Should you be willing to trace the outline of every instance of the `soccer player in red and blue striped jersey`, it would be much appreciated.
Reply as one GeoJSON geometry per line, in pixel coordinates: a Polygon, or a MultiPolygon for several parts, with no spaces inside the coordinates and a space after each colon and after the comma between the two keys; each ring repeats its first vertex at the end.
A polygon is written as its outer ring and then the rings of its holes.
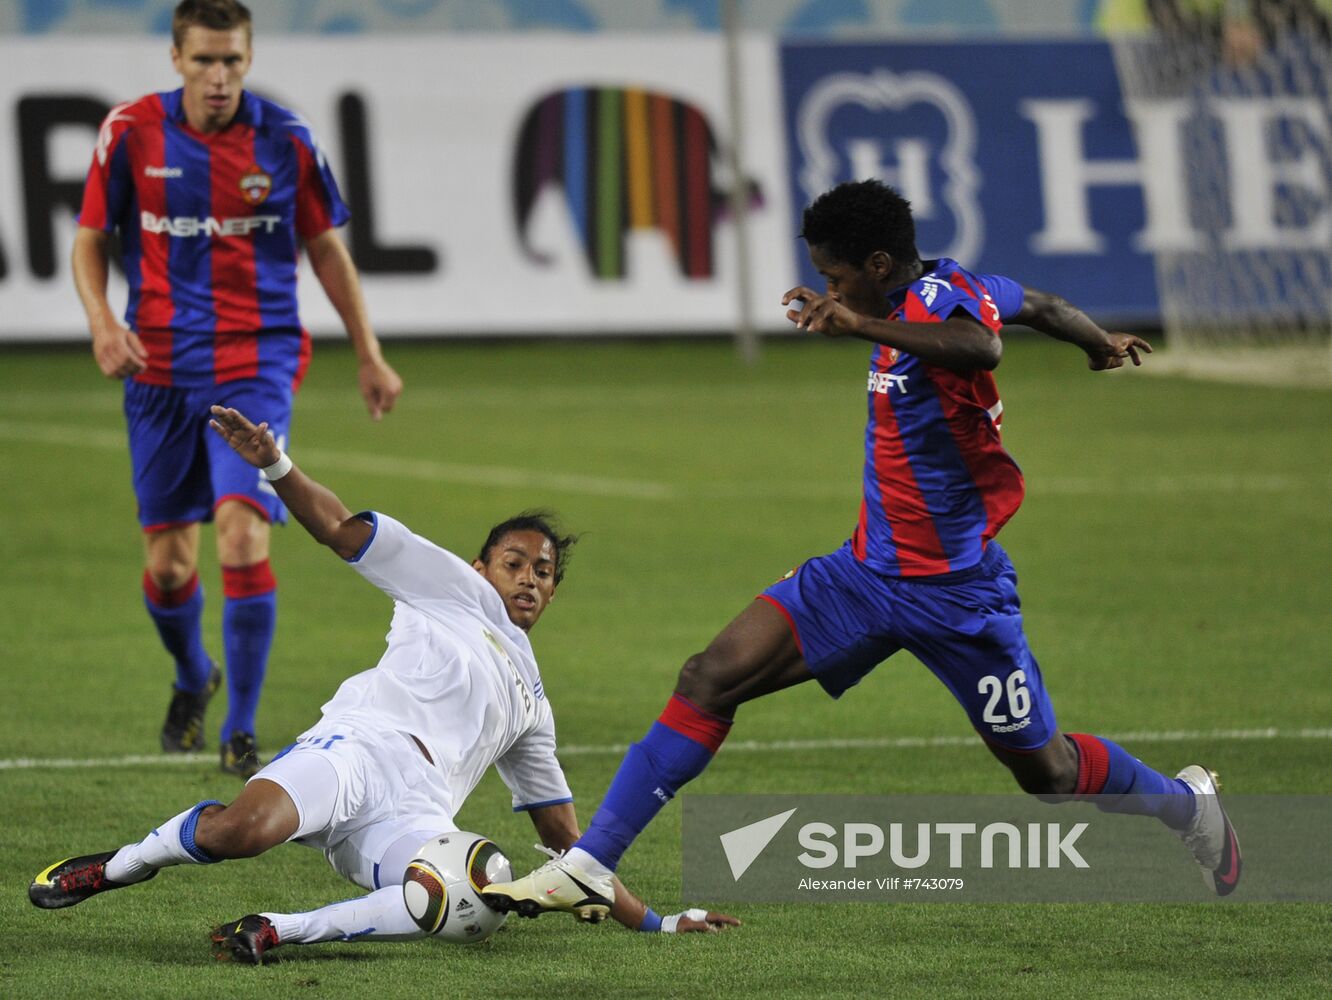
{"type": "Polygon", "coordinates": [[[995,537],[1023,501],[1023,476],[1000,442],[1002,406],[992,373],[1001,358],[1000,327],[1013,321],[1082,347],[1094,371],[1138,363],[1151,346],[1132,334],[1109,334],[1069,303],[1001,276],[972,274],[951,259],[920,260],[910,205],[878,180],[843,184],[818,199],[804,212],[803,229],[811,260],[828,284],[824,294],[800,285],[786,293],[787,317],[801,329],[828,336],[853,336],[871,342],[862,505],[853,536],[839,551],[809,560],[763,593],[682,669],[672,699],[643,740],[631,746],[589,828],[567,855],[514,882],[488,886],[486,895],[526,916],[557,908],[587,917],[629,844],[681,786],[702,772],[727,735],[739,704],[812,679],[837,698],[893,653],[907,649],[952,691],[989,748],[1027,792],[1049,796],[1092,796],[1100,809],[1154,815],[1180,834],[1218,895],[1231,893],[1241,873],[1239,847],[1209,771],[1194,764],[1173,778],[1153,770],[1109,739],[1061,732],[1024,632],[1015,571],[995,537]]]}
{"type": "Polygon", "coordinates": [[[221,679],[201,641],[203,594],[197,575],[199,523],[214,519],[223,580],[223,638],[230,705],[220,733],[222,769],[247,777],[258,769],[254,719],[276,621],[276,582],[269,564],[269,527],[287,516],[273,489],[208,432],[209,406],[221,404],[264,412],[281,440],[289,434],[292,400],[310,358],[310,340],[297,315],[297,267],[302,247],[357,351],[361,392],[374,420],[394,406],[402,381],[383,359],[349,254],[334,230],[349,218],[323,153],[300,115],[242,89],[251,61],[251,17],[237,0],[183,0],[174,11],[172,61],[184,85],[175,91],[151,94],[113,109],[102,125],[86,184],[72,258],[76,286],[88,317],[95,359],[105,376],[123,380],[133,477],[146,553],[143,587],[146,608],[176,666],[176,680],[162,736],[163,749],[176,752],[202,749],[204,708],[221,679]],[[116,231],[129,292],[122,323],[107,299],[108,258],[116,231]]]}

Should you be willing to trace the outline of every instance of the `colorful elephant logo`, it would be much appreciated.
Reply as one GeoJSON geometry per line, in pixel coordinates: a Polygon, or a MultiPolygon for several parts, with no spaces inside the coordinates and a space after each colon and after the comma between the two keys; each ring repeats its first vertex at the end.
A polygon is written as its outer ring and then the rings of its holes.
{"type": "MultiPolygon", "coordinates": [[[[715,271],[713,236],[715,223],[729,212],[729,194],[713,183],[720,146],[703,111],[685,100],[631,86],[560,89],[537,100],[522,121],[514,159],[513,190],[516,225],[527,256],[546,265],[552,261],[531,245],[529,230],[534,205],[547,185],[560,185],[592,274],[602,280],[622,279],[626,274],[625,236],[630,230],[657,229],[667,234],[681,273],[689,279],[710,279],[715,271]]],[[[746,180],[746,193],[751,206],[762,206],[762,194],[756,182],[746,180]]]]}

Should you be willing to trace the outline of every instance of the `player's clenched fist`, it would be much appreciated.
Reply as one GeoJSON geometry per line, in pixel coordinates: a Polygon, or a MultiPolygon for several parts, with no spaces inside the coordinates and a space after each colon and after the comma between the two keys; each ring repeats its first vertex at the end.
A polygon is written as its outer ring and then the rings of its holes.
{"type": "Polygon", "coordinates": [[[236,452],[250,464],[258,468],[265,468],[279,461],[281,453],[266,421],[255,426],[245,415],[234,409],[215,405],[209,409],[212,415],[209,424],[236,452]]]}

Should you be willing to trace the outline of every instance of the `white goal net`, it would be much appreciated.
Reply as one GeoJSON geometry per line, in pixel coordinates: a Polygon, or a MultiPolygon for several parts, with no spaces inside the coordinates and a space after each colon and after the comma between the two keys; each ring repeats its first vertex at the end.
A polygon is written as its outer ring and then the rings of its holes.
{"type": "MultiPolygon", "coordinates": [[[[1155,248],[1158,285],[1167,350],[1151,367],[1203,377],[1282,383],[1332,384],[1332,56],[1324,23],[1272,27],[1258,50],[1242,60],[1227,52],[1215,32],[1175,31],[1114,39],[1114,51],[1127,111],[1151,102],[1169,102],[1180,145],[1177,161],[1188,196],[1188,231],[1172,246],[1155,248]]],[[[1139,132],[1139,142],[1153,140],[1139,132]]]]}

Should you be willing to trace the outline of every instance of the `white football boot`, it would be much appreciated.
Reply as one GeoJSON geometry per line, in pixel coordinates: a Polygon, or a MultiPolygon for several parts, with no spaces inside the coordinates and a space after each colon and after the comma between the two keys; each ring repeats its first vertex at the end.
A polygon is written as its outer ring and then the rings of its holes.
{"type": "Polygon", "coordinates": [[[494,882],[484,887],[480,892],[487,903],[504,912],[515,912],[524,917],[536,917],[547,912],[561,911],[571,913],[580,920],[592,923],[601,922],[609,913],[614,897],[613,880],[590,873],[569,859],[538,845],[538,849],[553,856],[550,861],[525,876],[510,882],[494,882]]]}
{"type": "Polygon", "coordinates": [[[1177,777],[1194,791],[1195,813],[1187,827],[1179,835],[1200,866],[1205,884],[1221,897],[1235,891],[1241,875],[1242,861],[1239,841],[1219,799],[1219,779],[1216,774],[1199,765],[1190,765],[1178,773],[1177,777]]]}

